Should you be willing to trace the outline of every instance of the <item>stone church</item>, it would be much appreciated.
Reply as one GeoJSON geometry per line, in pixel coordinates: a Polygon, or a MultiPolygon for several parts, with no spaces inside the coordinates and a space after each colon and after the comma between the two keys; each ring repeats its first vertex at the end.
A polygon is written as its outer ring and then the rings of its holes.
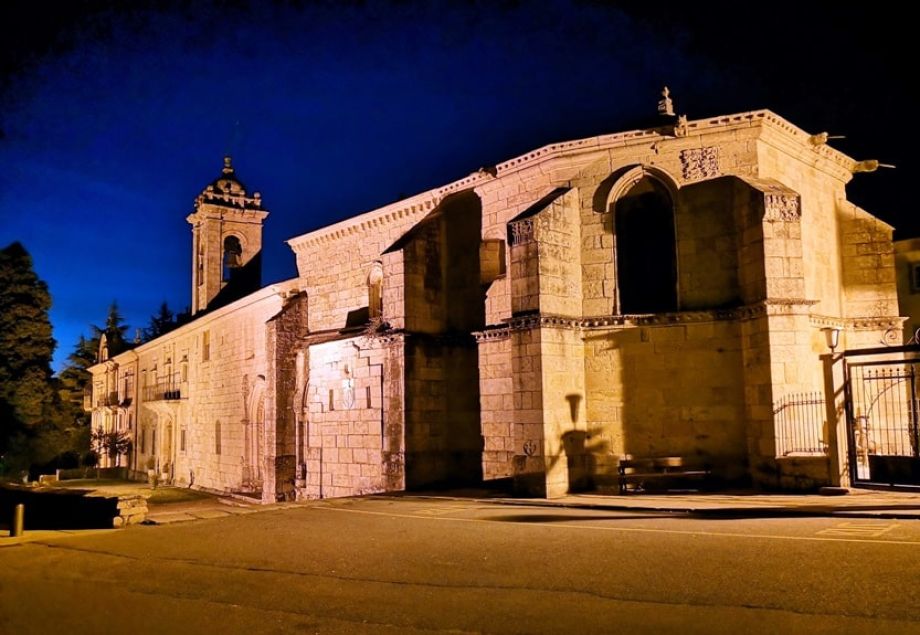
{"type": "Polygon", "coordinates": [[[141,479],[151,470],[168,483],[256,497],[264,501],[340,496],[506,480],[522,493],[549,497],[616,482],[619,458],[680,455],[705,465],[726,482],[768,487],[838,483],[847,476],[838,453],[828,452],[829,421],[813,422],[823,447],[792,454],[776,421],[775,404],[788,395],[825,390],[821,356],[829,352],[822,329],[839,329],[847,347],[871,344],[902,321],[898,316],[890,226],[846,200],[845,186],[856,172],[872,170],[871,162],[857,162],[768,110],[691,121],[673,115],[666,94],[658,122],[642,129],[547,145],[429,191],[291,239],[298,277],[260,289],[261,228],[269,215],[259,194],[244,187],[228,157],[219,177],[203,189],[187,219],[192,229],[192,321],[168,334],[110,358],[102,341],[98,365],[92,366],[92,426],[131,435],[132,449],[117,461],[141,479]]]}

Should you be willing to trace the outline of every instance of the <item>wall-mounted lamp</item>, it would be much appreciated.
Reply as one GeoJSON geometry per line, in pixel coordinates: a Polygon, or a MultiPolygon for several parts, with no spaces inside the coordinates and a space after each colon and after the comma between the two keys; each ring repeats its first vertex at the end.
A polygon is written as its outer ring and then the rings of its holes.
{"type": "Polygon", "coordinates": [[[826,327],[821,329],[825,336],[826,343],[832,354],[839,344],[840,329],[835,327],[826,327]]]}

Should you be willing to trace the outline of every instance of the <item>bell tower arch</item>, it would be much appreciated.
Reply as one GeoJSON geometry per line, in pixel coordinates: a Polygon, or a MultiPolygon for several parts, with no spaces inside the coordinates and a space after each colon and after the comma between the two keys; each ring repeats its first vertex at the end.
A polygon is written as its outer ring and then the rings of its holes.
{"type": "Polygon", "coordinates": [[[261,285],[261,255],[263,223],[269,212],[263,209],[260,192],[250,194],[234,172],[231,157],[227,156],[220,176],[206,187],[195,200],[194,210],[186,219],[192,227],[192,315],[226,304],[257,290],[261,285]]]}

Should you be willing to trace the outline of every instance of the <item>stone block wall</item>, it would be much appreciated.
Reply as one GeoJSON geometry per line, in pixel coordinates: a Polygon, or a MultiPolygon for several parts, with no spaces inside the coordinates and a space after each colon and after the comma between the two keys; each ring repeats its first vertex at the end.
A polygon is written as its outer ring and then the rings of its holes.
{"type": "Polygon", "coordinates": [[[391,421],[390,426],[397,425],[397,431],[387,429],[387,389],[384,369],[387,365],[387,349],[359,337],[310,346],[308,412],[305,430],[306,483],[302,497],[321,498],[357,495],[388,491],[387,468],[392,462],[387,460],[389,452],[401,453],[401,426],[391,421]]]}
{"type": "Polygon", "coordinates": [[[128,463],[135,475],[145,479],[149,459],[159,470],[159,477],[183,486],[191,485],[218,491],[238,490],[242,486],[247,394],[256,378],[267,374],[266,339],[266,322],[282,308],[281,296],[272,289],[265,289],[233,304],[207,314],[171,333],[112,359],[122,369],[131,369],[137,378],[130,405],[122,416],[133,415],[132,450],[128,463]],[[167,383],[180,397],[166,399],[156,388],[167,383]]]}
{"type": "Polygon", "coordinates": [[[601,484],[609,484],[615,477],[618,458],[626,453],[641,456],[662,456],[679,455],[710,464],[728,478],[737,478],[744,469],[746,450],[745,382],[743,369],[741,329],[736,321],[726,320],[624,328],[596,328],[585,332],[585,374],[587,430],[586,445],[593,456],[595,477],[601,484]]]}
{"type": "Polygon", "coordinates": [[[288,241],[296,255],[299,280],[310,296],[309,321],[311,332],[344,328],[349,321],[349,313],[355,320],[356,312],[368,306],[367,279],[374,261],[384,261],[384,288],[383,292],[384,316],[404,319],[406,311],[398,306],[406,298],[400,297],[403,285],[408,283],[398,265],[399,257],[385,252],[413,227],[436,208],[437,197],[427,193],[332,226],[317,233],[288,241]]]}
{"type": "Polygon", "coordinates": [[[539,309],[544,314],[571,316],[580,315],[582,308],[582,281],[580,261],[581,240],[579,223],[578,192],[571,190],[552,201],[549,207],[534,216],[534,239],[538,246],[539,270],[539,309]]]}
{"type": "Polygon", "coordinates": [[[429,337],[417,335],[408,337],[405,347],[405,421],[406,487],[414,488],[435,484],[459,484],[476,482],[482,475],[482,448],[477,349],[472,337],[429,337]]]}
{"type": "Polygon", "coordinates": [[[886,317],[898,315],[894,251],[891,227],[850,203],[841,203],[841,241],[843,253],[843,290],[846,303],[847,316],[855,318],[886,317]]]}
{"type": "Polygon", "coordinates": [[[594,463],[586,416],[585,365],[584,343],[578,329],[544,326],[537,331],[541,341],[542,367],[542,402],[540,406],[543,412],[542,451],[546,461],[546,495],[552,497],[563,495],[568,492],[586,489],[593,484],[594,463]]]}
{"type": "Polygon", "coordinates": [[[737,222],[735,211],[734,180],[724,178],[681,189],[676,204],[676,239],[679,305],[681,310],[693,310],[732,306],[740,304],[737,222]]]}
{"type": "Polygon", "coordinates": [[[511,339],[507,329],[500,329],[496,333],[480,335],[479,350],[480,403],[483,443],[483,475],[486,480],[500,479],[513,476],[513,461],[515,454],[522,451],[515,441],[514,430],[514,399],[512,374],[511,339]]]}

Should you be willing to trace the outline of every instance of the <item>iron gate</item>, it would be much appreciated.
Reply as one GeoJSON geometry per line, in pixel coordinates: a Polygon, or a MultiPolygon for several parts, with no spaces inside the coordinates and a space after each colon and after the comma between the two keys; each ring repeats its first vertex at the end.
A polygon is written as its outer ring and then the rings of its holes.
{"type": "Polygon", "coordinates": [[[846,412],[850,471],[853,482],[889,485],[920,485],[920,402],[918,396],[920,377],[920,346],[911,346],[847,351],[844,355],[846,412]]]}

